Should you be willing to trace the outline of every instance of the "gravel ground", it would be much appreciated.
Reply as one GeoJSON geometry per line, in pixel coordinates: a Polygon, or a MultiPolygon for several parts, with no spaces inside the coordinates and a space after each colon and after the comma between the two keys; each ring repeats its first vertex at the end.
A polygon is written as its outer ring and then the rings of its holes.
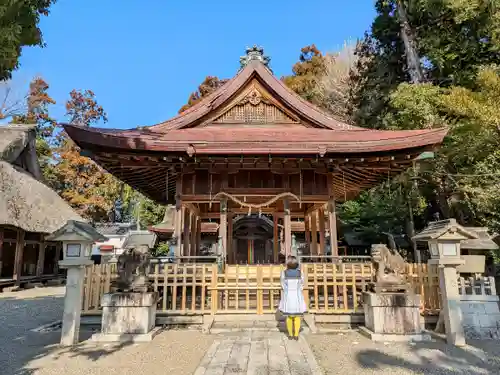
{"type": "MultiPolygon", "coordinates": [[[[151,375],[162,374],[191,375],[214,340],[214,336],[204,335],[199,331],[177,330],[165,331],[156,336],[153,342],[144,344],[98,345],[85,341],[80,345],[72,349],[58,347],[61,332],[35,332],[31,329],[62,319],[64,287],[34,289],[12,293],[0,293],[0,375],[113,375],[142,374],[151,375]]],[[[400,343],[374,343],[357,333],[353,332],[344,334],[316,335],[305,335],[320,366],[324,369],[325,375],[362,375],[385,374],[404,375],[421,374],[444,375],[467,375],[500,374],[500,341],[471,342],[467,348],[451,348],[439,341],[411,345],[400,343]]],[[[81,339],[86,340],[91,334],[82,330],[81,339]]]]}
{"type": "Polygon", "coordinates": [[[356,332],[342,334],[318,335],[308,335],[307,339],[316,358],[326,375],[369,375],[378,374],[411,375],[416,374],[449,375],[465,375],[500,374],[500,341],[493,341],[471,342],[467,348],[451,348],[443,342],[435,340],[431,342],[410,344],[402,343],[375,343],[356,332]]]}
{"type": "Polygon", "coordinates": [[[31,289],[18,292],[0,293],[0,374],[4,375],[19,374],[30,374],[30,372],[23,372],[22,369],[27,361],[44,352],[47,343],[53,343],[55,339],[48,337],[53,335],[44,335],[29,331],[44,324],[50,323],[61,318],[63,309],[64,287],[48,287],[41,289],[31,289]]]}
{"type": "MultiPolygon", "coordinates": [[[[177,330],[165,331],[156,336],[152,343],[119,345],[109,344],[93,344],[85,341],[80,345],[71,349],[58,347],[61,332],[34,332],[30,330],[61,319],[63,306],[64,287],[34,289],[18,292],[0,294],[0,375],[115,375],[141,374],[152,375],[160,374],[191,375],[199,364],[206,351],[213,341],[212,337],[197,331],[177,330]]],[[[83,330],[80,339],[85,340],[91,335],[83,330]]]]}

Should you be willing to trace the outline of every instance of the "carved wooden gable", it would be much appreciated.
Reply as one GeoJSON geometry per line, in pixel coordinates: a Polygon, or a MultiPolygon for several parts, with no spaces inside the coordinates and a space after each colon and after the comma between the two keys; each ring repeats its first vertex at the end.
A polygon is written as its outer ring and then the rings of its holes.
{"type": "Polygon", "coordinates": [[[256,81],[249,84],[239,95],[226,106],[219,111],[214,117],[204,123],[205,126],[215,125],[234,124],[250,125],[254,126],[263,125],[301,125],[299,118],[285,108],[261,85],[256,81]]]}

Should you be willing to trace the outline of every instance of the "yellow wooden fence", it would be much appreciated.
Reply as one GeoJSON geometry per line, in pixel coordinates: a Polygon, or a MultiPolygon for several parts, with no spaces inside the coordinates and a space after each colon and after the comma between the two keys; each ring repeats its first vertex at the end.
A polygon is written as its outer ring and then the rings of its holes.
{"type": "MultiPolygon", "coordinates": [[[[159,293],[158,312],[166,314],[184,315],[191,314],[252,313],[260,314],[275,313],[281,296],[280,276],[283,266],[279,265],[227,265],[221,273],[216,264],[191,263],[179,264],[152,264],[149,268],[149,278],[154,290],[159,293]]],[[[373,281],[374,270],[371,263],[302,263],[302,270],[304,281],[304,295],[309,312],[319,314],[351,313],[362,312],[362,293],[367,290],[369,282],[373,281]]],[[[83,307],[83,313],[95,313],[100,311],[100,299],[103,294],[112,291],[112,281],[117,277],[115,264],[88,266],[85,273],[83,307]]],[[[436,313],[439,309],[439,294],[437,269],[430,267],[425,264],[408,264],[407,274],[408,280],[415,292],[421,294],[422,303],[421,310],[427,314],[436,313]]]]}

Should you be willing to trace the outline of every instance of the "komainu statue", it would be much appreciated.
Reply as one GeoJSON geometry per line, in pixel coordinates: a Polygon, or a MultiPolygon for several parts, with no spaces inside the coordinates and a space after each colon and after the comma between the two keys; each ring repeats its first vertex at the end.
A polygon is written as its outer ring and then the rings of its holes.
{"type": "Polygon", "coordinates": [[[148,292],[150,288],[146,273],[150,258],[149,246],[145,245],[141,245],[136,247],[125,250],[118,258],[117,268],[118,274],[118,279],[113,283],[119,292],[148,292]]]}
{"type": "Polygon", "coordinates": [[[404,260],[396,250],[392,251],[384,244],[373,244],[371,250],[372,261],[374,262],[376,271],[375,278],[375,283],[371,285],[375,292],[388,292],[409,291],[409,285],[406,280],[405,274],[406,270],[406,264],[404,260]]]}

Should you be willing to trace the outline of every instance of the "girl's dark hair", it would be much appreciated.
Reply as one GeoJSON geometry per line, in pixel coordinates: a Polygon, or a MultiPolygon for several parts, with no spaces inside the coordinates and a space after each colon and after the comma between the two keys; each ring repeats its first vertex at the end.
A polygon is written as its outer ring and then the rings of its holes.
{"type": "Polygon", "coordinates": [[[287,260],[287,264],[286,265],[287,269],[297,269],[299,265],[299,264],[296,257],[294,256],[289,256],[287,260]]]}

